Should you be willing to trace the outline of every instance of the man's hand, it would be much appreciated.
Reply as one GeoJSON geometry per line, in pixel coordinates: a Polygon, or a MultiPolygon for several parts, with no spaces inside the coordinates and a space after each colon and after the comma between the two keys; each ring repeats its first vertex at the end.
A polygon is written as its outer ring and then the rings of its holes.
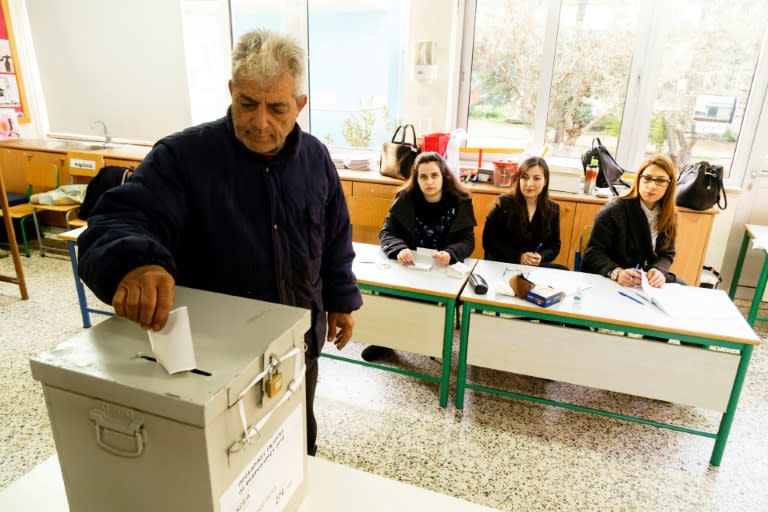
{"type": "Polygon", "coordinates": [[[354,320],[351,313],[329,312],[327,316],[328,329],[327,332],[327,340],[333,342],[336,346],[338,350],[342,350],[351,339],[354,326],[354,320]]]}
{"type": "Polygon", "coordinates": [[[118,285],[112,300],[112,304],[116,315],[125,317],[140,324],[143,329],[158,331],[162,329],[166,322],[175,297],[175,281],[172,275],[159,265],[144,265],[134,269],[124,276],[118,285]]]}

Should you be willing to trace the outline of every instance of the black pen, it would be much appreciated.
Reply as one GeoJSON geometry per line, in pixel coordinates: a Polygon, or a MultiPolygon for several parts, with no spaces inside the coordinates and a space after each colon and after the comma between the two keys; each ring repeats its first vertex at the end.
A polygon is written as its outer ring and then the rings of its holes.
{"type": "Polygon", "coordinates": [[[538,253],[541,249],[543,247],[543,243],[538,243],[536,247],[533,252],[538,253]]]}

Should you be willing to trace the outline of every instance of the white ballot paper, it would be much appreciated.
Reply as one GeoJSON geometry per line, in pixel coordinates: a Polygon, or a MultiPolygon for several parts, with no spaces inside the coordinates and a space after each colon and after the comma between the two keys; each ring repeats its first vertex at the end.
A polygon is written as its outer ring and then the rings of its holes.
{"type": "Polygon", "coordinates": [[[187,307],[184,306],[170,312],[165,327],[160,331],[147,330],[153,353],[157,360],[166,370],[170,374],[196,369],[196,364],[187,307]]]}

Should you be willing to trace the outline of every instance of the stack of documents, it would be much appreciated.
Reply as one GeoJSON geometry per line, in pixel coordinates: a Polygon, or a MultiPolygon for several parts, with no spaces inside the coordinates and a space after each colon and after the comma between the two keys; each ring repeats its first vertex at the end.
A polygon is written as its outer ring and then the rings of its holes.
{"type": "Polygon", "coordinates": [[[344,166],[349,169],[354,170],[372,170],[370,160],[371,160],[370,156],[357,156],[355,157],[349,157],[345,158],[344,162],[344,166]]]}

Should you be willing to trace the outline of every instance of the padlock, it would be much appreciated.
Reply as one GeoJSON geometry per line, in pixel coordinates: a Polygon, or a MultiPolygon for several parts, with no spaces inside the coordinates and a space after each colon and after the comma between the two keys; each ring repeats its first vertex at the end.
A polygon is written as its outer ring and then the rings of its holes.
{"type": "Polygon", "coordinates": [[[266,384],[265,388],[267,396],[271,398],[277,395],[280,391],[282,387],[282,375],[279,370],[279,366],[274,366],[266,380],[266,384]]]}

